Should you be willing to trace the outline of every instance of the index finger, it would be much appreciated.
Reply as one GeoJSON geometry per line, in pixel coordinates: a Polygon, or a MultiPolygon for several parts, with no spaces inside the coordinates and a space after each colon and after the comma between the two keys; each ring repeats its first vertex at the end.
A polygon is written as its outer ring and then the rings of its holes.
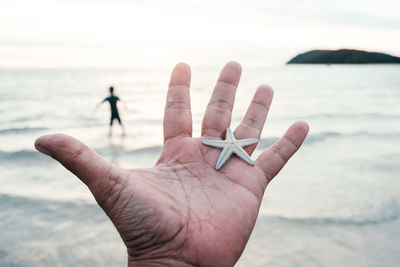
{"type": "Polygon", "coordinates": [[[180,136],[192,136],[192,119],[190,101],[190,89],[191,71],[189,65],[181,63],[176,65],[172,72],[167,96],[163,122],[164,132],[164,144],[168,139],[180,136]]]}

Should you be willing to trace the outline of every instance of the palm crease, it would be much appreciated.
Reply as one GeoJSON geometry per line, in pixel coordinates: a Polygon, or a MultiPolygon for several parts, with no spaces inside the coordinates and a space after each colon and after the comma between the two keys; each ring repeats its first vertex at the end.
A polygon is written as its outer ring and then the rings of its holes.
{"type": "MultiPolygon", "coordinates": [[[[182,266],[233,266],[242,254],[256,221],[264,192],[270,180],[280,171],[287,161],[299,148],[308,132],[308,126],[303,122],[295,122],[276,143],[260,155],[252,166],[234,156],[227,161],[219,171],[214,168],[221,150],[201,144],[202,139],[221,139],[225,134],[225,129],[230,126],[232,109],[242,69],[239,64],[232,62],[223,67],[204,115],[201,138],[192,138],[192,121],[190,109],[190,67],[185,64],[178,64],[173,71],[168,92],[164,118],[164,147],[159,159],[153,168],[139,169],[123,169],[109,163],[79,141],[64,135],[52,135],[41,137],[34,143],[38,150],[53,157],[79,178],[88,186],[96,200],[114,224],[127,248],[129,266],[150,266],[159,265],[182,266]]],[[[235,130],[234,135],[239,139],[260,137],[273,95],[271,87],[262,84],[256,91],[242,122],[235,130]]],[[[250,157],[257,145],[251,145],[244,148],[250,157]]]]}

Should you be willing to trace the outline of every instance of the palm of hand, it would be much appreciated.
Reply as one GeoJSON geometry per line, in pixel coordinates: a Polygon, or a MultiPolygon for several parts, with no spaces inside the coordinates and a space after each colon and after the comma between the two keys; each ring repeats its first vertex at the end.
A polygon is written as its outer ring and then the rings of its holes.
{"type": "MultiPolygon", "coordinates": [[[[157,264],[211,266],[232,266],[240,257],[254,226],[264,191],[268,183],[279,171],[290,157],[298,148],[307,134],[307,125],[301,122],[293,124],[282,138],[272,147],[260,155],[253,167],[234,157],[228,161],[219,172],[215,170],[215,163],[221,150],[200,144],[203,138],[222,138],[225,128],[229,126],[235,91],[240,75],[240,65],[231,62],[222,71],[204,118],[202,130],[202,138],[192,138],[189,93],[190,72],[188,67],[182,64],[177,66],[172,74],[164,120],[164,131],[165,143],[163,151],[155,167],[147,169],[126,170],[107,163],[91,150],[76,140],[62,135],[45,136],[37,140],[35,145],[41,151],[54,157],[86,183],[92,192],[97,201],[113,222],[127,246],[130,265],[152,265],[157,264]],[[214,118],[218,112],[218,121],[214,118]]],[[[255,137],[259,138],[272,97],[272,91],[266,86],[260,86],[257,91],[243,121],[234,132],[239,139],[255,137]]],[[[254,144],[245,149],[251,155],[255,148],[254,144]]]]}

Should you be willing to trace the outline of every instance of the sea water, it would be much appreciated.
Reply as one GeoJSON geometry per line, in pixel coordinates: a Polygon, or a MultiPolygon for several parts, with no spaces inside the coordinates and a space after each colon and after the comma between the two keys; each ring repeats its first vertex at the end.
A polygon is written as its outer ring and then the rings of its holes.
{"type": "MultiPolygon", "coordinates": [[[[296,120],[305,120],[311,125],[310,133],[301,149],[267,188],[256,226],[247,246],[237,266],[399,266],[400,259],[400,67],[379,65],[357,66],[286,66],[244,69],[233,112],[232,129],[239,124],[257,86],[266,82],[275,89],[274,101],[254,158],[281,136],[289,125],[296,120]]],[[[105,158],[124,168],[149,167],[154,165],[162,149],[162,119],[170,69],[27,69],[21,70],[1,69],[0,77],[0,266],[126,266],[126,254],[124,246],[112,224],[95,202],[87,188],[75,177],[55,161],[35,151],[33,145],[35,138],[49,133],[66,133],[83,141],[105,158]],[[108,138],[109,109],[106,103],[94,114],[93,109],[108,94],[107,89],[111,84],[116,88],[115,93],[127,103],[121,110],[121,117],[127,128],[127,136],[122,138],[117,124],[112,138],[108,138]]],[[[219,71],[216,67],[193,67],[191,94],[194,128],[194,135],[199,135],[202,117],[219,71]]]]}

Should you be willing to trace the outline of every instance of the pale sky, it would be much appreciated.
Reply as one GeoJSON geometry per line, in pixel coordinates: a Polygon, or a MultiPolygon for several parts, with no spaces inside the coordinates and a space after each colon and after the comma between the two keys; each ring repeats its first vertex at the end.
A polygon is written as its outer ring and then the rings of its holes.
{"type": "Polygon", "coordinates": [[[243,64],[253,66],[276,65],[282,64],[298,53],[313,49],[353,48],[380,51],[400,56],[400,0],[394,0],[345,0],[328,1],[314,0],[299,1],[237,0],[170,1],[154,0],[35,0],[0,0],[0,68],[37,67],[165,67],[182,60],[193,65],[220,65],[229,60],[237,60],[243,64]]]}

